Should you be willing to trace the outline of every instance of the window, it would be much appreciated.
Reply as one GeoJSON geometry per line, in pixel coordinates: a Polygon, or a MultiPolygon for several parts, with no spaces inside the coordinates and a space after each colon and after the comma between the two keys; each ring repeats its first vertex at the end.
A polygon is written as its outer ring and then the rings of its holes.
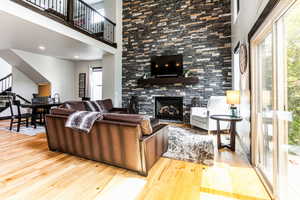
{"type": "Polygon", "coordinates": [[[91,78],[91,99],[94,100],[101,100],[102,98],[102,91],[103,87],[102,82],[102,68],[100,67],[93,67],[91,71],[92,71],[91,78]]]}

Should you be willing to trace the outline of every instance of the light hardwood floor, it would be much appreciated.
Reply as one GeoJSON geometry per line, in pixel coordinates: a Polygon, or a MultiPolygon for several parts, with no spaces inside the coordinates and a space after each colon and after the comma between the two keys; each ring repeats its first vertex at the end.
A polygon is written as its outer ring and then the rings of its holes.
{"type": "Polygon", "coordinates": [[[63,200],[90,200],[94,199],[129,200],[135,199],[142,200],[232,200],[240,199],[245,200],[263,200],[270,199],[263,186],[256,175],[254,171],[244,159],[239,154],[223,150],[217,154],[214,166],[208,167],[192,163],[161,158],[152,169],[147,179],[133,172],[96,162],[91,161],[60,153],[48,151],[45,134],[41,134],[32,137],[1,130],[0,135],[0,200],[10,199],[21,200],[50,200],[54,199],[63,200]]]}

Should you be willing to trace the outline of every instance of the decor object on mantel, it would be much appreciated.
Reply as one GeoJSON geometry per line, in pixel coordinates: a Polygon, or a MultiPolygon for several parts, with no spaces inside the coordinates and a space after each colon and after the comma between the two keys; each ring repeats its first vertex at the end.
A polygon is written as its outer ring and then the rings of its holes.
{"type": "Polygon", "coordinates": [[[207,165],[213,165],[214,159],[215,141],[213,136],[209,135],[202,131],[188,128],[177,127],[173,126],[169,126],[168,148],[167,152],[162,155],[165,157],[180,160],[192,162],[199,163],[207,165]]]}
{"type": "Polygon", "coordinates": [[[143,86],[164,85],[173,84],[179,84],[190,85],[199,83],[199,78],[197,77],[164,77],[162,78],[157,78],[139,79],[138,81],[138,85],[143,86]]]}
{"type": "Polygon", "coordinates": [[[184,70],[183,75],[185,77],[189,77],[189,76],[191,72],[190,70],[184,70]]]}
{"type": "Polygon", "coordinates": [[[227,104],[230,104],[231,106],[231,114],[233,117],[237,117],[238,113],[237,112],[237,107],[234,105],[239,104],[240,104],[240,91],[234,90],[228,90],[230,91],[226,91],[227,100],[227,104]]]}
{"type": "Polygon", "coordinates": [[[140,78],[144,79],[147,79],[149,77],[149,73],[144,73],[142,77],[140,78]]]}

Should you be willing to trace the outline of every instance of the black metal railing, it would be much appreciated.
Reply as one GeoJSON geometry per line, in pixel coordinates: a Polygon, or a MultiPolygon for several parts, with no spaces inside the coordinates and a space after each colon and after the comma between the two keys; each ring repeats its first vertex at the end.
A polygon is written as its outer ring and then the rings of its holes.
{"type": "Polygon", "coordinates": [[[12,87],[12,74],[10,74],[0,79],[0,95],[1,93],[6,91],[12,87]]]}
{"type": "Polygon", "coordinates": [[[74,5],[74,11],[73,13],[74,17],[73,19],[74,25],[79,27],[83,29],[91,34],[96,37],[100,37],[107,41],[112,42],[114,42],[115,23],[114,23],[105,17],[103,16],[96,10],[84,2],[80,0],[75,0],[74,5]]]}
{"type": "Polygon", "coordinates": [[[34,5],[35,6],[43,9],[54,14],[58,14],[60,16],[67,16],[67,1],[69,0],[22,0],[28,2],[34,5]]]}
{"type": "Polygon", "coordinates": [[[94,38],[99,39],[99,40],[112,45],[115,46],[115,28],[116,24],[104,16],[99,13],[99,12],[89,5],[81,0],[11,0],[18,3],[20,2],[24,2],[28,3],[34,7],[38,8],[39,12],[41,10],[55,15],[61,18],[70,25],[80,29],[94,38]]]}

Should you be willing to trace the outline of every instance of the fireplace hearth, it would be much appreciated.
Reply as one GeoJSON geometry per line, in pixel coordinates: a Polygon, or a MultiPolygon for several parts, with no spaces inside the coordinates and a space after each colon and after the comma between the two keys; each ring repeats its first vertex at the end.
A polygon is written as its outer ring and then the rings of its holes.
{"type": "Polygon", "coordinates": [[[159,119],[168,120],[183,121],[183,97],[155,97],[155,117],[159,119]]]}

